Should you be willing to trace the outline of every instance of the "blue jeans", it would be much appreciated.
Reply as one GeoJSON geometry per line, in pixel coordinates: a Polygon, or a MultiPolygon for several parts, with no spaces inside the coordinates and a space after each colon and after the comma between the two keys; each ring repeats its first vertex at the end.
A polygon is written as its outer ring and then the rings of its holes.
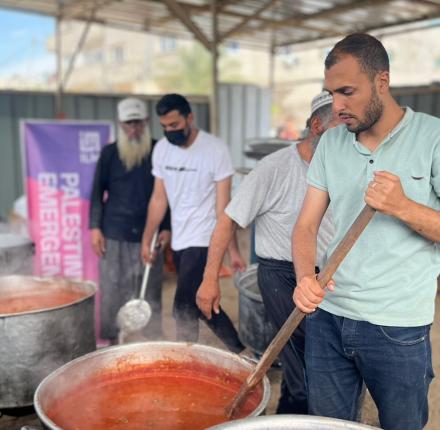
{"type": "Polygon", "coordinates": [[[430,383],[434,376],[431,361],[430,326],[410,327],[397,327],[379,326],[363,321],[357,321],[337,316],[318,308],[315,312],[306,318],[306,329],[307,333],[305,354],[309,407],[309,414],[355,421],[363,380],[369,390],[378,408],[380,424],[384,430],[421,430],[428,421],[428,391],[430,383]]]}

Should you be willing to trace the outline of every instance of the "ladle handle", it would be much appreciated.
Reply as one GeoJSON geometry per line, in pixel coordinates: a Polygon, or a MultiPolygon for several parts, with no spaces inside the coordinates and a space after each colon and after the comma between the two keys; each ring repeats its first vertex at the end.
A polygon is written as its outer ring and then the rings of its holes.
{"type": "MultiPolygon", "coordinates": [[[[151,267],[151,263],[147,261],[143,276],[140,293],[139,298],[140,300],[144,300],[149,276],[149,274],[151,267]]],[[[153,253],[155,249],[158,234],[157,230],[153,236],[150,247],[150,252],[153,253]]]]}
{"type": "Polygon", "coordinates": [[[373,216],[376,212],[376,210],[366,204],[360,213],[328,259],[325,265],[316,278],[323,289],[331,279],[339,266],[361,234],[373,216]]]}
{"type": "MultiPolygon", "coordinates": [[[[295,308],[269,345],[255,368],[248,377],[238,393],[233,400],[230,406],[226,408],[226,412],[229,418],[233,417],[236,410],[241,404],[247,395],[263,378],[274,361],[278,356],[280,352],[302,320],[306,314],[295,308]]],[[[324,288],[330,280],[337,269],[373,216],[376,211],[366,204],[361,212],[355,220],[343,238],[327,261],[322,271],[318,274],[317,279],[321,287],[324,288]]]]}

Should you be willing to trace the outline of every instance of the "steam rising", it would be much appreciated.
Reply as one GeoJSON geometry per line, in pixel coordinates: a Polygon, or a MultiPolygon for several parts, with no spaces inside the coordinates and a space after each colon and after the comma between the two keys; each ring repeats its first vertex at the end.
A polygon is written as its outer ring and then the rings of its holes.
{"type": "Polygon", "coordinates": [[[0,230],[0,275],[8,275],[19,274],[28,275],[32,274],[33,270],[32,258],[33,254],[33,245],[31,241],[25,237],[0,230]]]}

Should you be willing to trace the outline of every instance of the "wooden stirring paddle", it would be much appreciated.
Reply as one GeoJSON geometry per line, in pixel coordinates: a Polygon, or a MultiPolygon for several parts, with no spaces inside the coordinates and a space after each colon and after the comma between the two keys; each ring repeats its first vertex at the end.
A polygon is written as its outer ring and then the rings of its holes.
{"type": "MultiPolygon", "coordinates": [[[[234,418],[238,409],[242,404],[246,397],[260,382],[278,355],[306,314],[295,308],[267,348],[255,368],[242,385],[238,393],[234,398],[230,405],[226,406],[226,413],[228,418],[234,418]]],[[[376,210],[366,205],[351,226],[328,260],[322,271],[318,274],[317,279],[323,289],[331,279],[337,269],[373,216],[376,210]]]]}

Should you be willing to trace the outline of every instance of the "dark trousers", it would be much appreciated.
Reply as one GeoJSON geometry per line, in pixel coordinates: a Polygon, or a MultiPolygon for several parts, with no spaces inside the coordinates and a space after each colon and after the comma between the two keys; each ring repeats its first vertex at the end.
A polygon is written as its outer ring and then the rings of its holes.
{"type": "Polygon", "coordinates": [[[238,334],[232,322],[225,312],[221,308],[219,314],[213,313],[210,320],[206,319],[196,305],[196,294],[199,287],[202,282],[204,269],[206,264],[208,247],[191,247],[189,248],[172,252],[178,275],[176,292],[174,300],[173,315],[176,321],[176,330],[177,340],[182,341],[197,342],[199,334],[199,319],[204,320],[208,326],[232,352],[239,353],[245,348],[238,338],[238,334]]]}
{"type": "MultiPolygon", "coordinates": [[[[280,329],[295,307],[293,300],[293,293],[296,286],[296,279],[292,262],[265,259],[258,257],[258,284],[268,317],[276,329],[280,329]]],[[[280,354],[283,372],[283,379],[281,385],[281,395],[276,413],[307,414],[308,410],[307,393],[306,389],[304,352],[305,348],[305,323],[304,319],[280,354]]]]}

